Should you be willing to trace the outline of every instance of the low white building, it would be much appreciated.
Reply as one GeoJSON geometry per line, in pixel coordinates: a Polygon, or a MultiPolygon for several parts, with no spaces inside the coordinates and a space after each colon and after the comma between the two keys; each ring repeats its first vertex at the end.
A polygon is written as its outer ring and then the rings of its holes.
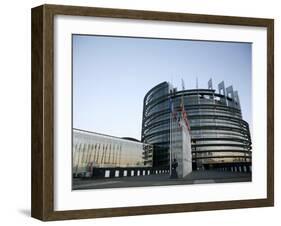
{"type": "Polygon", "coordinates": [[[77,175],[83,173],[90,172],[94,168],[122,168],[135,167],[139,168],[144,167],[152,167],[153,150],[153,146],[136,141],[132,139],[120,138],[86,131],[75,129],[73,129],[73,150],[72,148],[73,156],[73,175],[77,175]]]}

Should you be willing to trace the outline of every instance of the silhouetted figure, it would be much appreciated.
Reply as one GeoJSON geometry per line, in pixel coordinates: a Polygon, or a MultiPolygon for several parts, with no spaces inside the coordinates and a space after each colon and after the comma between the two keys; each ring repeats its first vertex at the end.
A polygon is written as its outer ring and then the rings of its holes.
{"type": "Polygon", "coordinates": [[[174,159],[172,163],[172,165],[171,169],[172,167],[171,176],[170,178],[173,179],[177,179],[178,177],[177,171],[176,168],[178,167],[178,163],[176,159],[174,159]]]}

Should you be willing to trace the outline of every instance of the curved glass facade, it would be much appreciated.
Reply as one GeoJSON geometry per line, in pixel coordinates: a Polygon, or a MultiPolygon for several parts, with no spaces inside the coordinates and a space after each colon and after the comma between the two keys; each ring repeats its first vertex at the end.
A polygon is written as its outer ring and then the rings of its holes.
{"type": "Polygon", "coordinates": [[[175,110],[180,111],[181,98],[184,97],[184,104],[190,124],[192,143],[192,160],[195,168],[201,168],[218,167],[221,165],[245,164],[250,165],[251,161],[251,138],[248,123],[242,119],[238,92],[233,90],[232,86],[225,88],[222,81],[219,85],[217,94],[210,84],[208,89],[197,89],[177,91],[168,82],[163,82],[150,90],[146,95],[144,99],[142,130],[142,142],[148,143],[154,145],[153,166],[169,166],[170,120],[170,112],[169,99],[172,98],[175,110]]]}

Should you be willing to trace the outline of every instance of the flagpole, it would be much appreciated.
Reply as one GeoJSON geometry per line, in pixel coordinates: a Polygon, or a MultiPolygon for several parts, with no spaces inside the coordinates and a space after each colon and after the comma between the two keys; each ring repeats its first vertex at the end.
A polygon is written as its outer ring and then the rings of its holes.
{"type": "Polygon", "coordinates": [[[170,90],[170,101],[169,99],[170,105],[170,149],[169,147],[170,151],[169,149],[170,159],[170,168],[169,166],[170,178],[172,175],[172,120],[174,108],[173,110],[174,105],[173,107],[172,97],[173,91],[170,90]]]}
{"type": "Polygon", "coordinates": [[[172,166],[171,168],[172,158],[172,111],[170,114],[170,177],[172,174],[171,175],[172,166]]]}

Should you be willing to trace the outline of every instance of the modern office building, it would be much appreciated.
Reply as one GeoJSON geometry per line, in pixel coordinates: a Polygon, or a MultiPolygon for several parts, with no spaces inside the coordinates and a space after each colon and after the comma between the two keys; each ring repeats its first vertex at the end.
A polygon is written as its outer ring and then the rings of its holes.
{"type": "Polygon", "coordinates": [[[170,163],[169,149],[170,143],[170,123],[171,111],[169,106],[170,98],[173,102],[176,111],[180,111],[181,98],[184,98],[184,104],[190,124],[192,153],[192,165],[195,170],[201,169],[220,168],[224,170],[243,171],[247,171],[251,170],[251,140],[249,126],[247,122],[243,120],[239,100],[238,92],[233,90],[232,86],[225,88],[223,81],[218,86],[218,91],[214,90],[211,79],[208,83],[208,89],[192,89],[179,91],[167,82],[160,83],[149,91],[144,97],[143,108],[142,135],[141,141],[145,143],[153,144],[153,167],[169,167],[170,163]]]}
{"type": "Polygon", "coordinates": [[[148,169],[152,167],[152,145],[145,144],[130,138],[120,138],[86,131],[75,129],[73,129],[73,173],[74,177],[79,176],[106,177],[133,176],[137,174],[143,174],[143,170],[148,169]],[[133,169],[135,171],[132,176],[133,169]]]}
{"type": "Polygon", "coordinates": [[[131,138],[120,138],[86,131],[75,129],[73,129],[73,176],[77,177],[81,176],[101,178],[111,177],[132,176],[149,174],[152,166],[153,152],[153,145],[146,144],[131,138]]]}

